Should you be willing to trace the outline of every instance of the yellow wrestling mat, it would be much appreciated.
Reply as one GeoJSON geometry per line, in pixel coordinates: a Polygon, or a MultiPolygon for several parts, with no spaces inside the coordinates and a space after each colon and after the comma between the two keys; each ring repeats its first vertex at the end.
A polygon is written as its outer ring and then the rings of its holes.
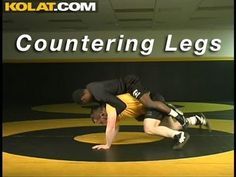
{"type": "MultiPolygon", "coordinates": [[[[61,160],[26,156],[3,152],[3,176],[8,177],[73,177],[132,177],[170,177],[174,176],[181,177],[234,177],[234,150],[230,150],[225,152],[201,156],[184,158],[162,160],[142,161],[109,162],[101,161],[83,161],[61,160]]],[[[88,118],[70,119],[41,120],[9,122],[3,124],[3,137],[9,137],[16,134],[38,131],[61,128],[73,128],[77,127],[78,129],[86,127],[90,129],[97,127],[88,118]]],[[[141,143],[149,143],[162,140],[162,138],[157,136],[149,136],[141,132],[121,132],[115,142],[119,147],[128,144],[135,145],[141,143]]],[[[233,120],[208,119],[213,130],[233,134],[234,123],[233,120]]],[[[92,145],[103,142],[103,134],[95,132],[93,133],[87,133],[73,137],[72,141],[88,143],[92,145]]],[[[132,119],[128,119],[120,123],[121,126],[142,126],[142,122],[138,122],[132,119]]],[[[81,153],[79,148],[76,152],[81,153]]],[[[202,146],[207,146],[207,144],[202,144],[202,146]]],[[[132,153],[132,151],[124,153],[132,153]]],[[[180,103],[175,104],[180,105],[180,103]]]]}
{"type": "MultiPolygon", "coordinates": [[[[146,161],[138,162],[86,162],[55,160],[39,158],[3,153],[3,176],[13,176],[17,177],[26,176],[62,176],[66,177],[71,176],[84,176],[88,177],[95,176],[163,176],[210,176],[214,177],[223,176],[233,176],[233,157],[234,151],[230,151],[224,153],[216,154],[200,157],[188,158],[173,160],[146,161]]],[[[4,123],[3,128],[4,136],[8,136],[17,133],[42,129],[58,128],[62,127],[87,126],[91,126],[90,120],[86,119],[80,119],[78,120],[72,119],[66,120],[41,120],[4,123]]],[[[233,133],[233,121],[229,120],[209,120],[214,130],[223,130],[230,133],[233,133]]],[[[125,125],[132,125],[138,123],[134,121],[127,121],[125,125]]]]}

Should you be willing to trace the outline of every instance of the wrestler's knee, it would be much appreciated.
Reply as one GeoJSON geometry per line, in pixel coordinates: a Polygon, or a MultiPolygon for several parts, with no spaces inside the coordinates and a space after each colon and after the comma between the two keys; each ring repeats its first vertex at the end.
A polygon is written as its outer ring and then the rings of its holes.
{"type": "Polygon", "coordinates": [[[159,124],[160,124],[160,121],[159,120],[149,119],[145,119],[144,122],[145,122],[144,125],[144,132],[151,135],[155,134],[155,129],[157,129],[159,124]]]}
{"type": "Polygon", "coordinates": [[[154,134],[153,129],[153,127],[149,126],[144,126],[144,131],[146,134],[153,135],[154,134]]]}

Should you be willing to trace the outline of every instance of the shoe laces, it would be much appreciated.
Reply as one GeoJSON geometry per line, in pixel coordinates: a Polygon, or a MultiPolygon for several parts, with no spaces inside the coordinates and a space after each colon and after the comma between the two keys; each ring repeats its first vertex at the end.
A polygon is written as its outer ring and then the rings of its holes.
{"type": "Polygon", "coordinates": [[[201,125],[206,125],[206,119],[204,117],[196,115],[197,116],[195,116],[198,121],[201,125]]]}

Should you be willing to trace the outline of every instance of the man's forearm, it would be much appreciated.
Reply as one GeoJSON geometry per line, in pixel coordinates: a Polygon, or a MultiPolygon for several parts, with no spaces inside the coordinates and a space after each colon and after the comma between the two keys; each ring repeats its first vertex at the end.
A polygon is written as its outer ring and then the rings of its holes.
{"type": "Polygon", "coordinates": [[[114,126],[116,127],[108,128],[106,130],[106,145],[110,147],[117,134],[119,130],[119,127],[118,126],[114,126]]]}

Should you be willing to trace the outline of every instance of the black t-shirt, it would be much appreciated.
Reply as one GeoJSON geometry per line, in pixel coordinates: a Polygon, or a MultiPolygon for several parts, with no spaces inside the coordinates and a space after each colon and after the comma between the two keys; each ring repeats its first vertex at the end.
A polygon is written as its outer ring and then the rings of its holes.
{"type": "Polygon", "coordinates": [[[123,94],[127,92],[125,86],[125,84],[122,79],[116,79],[112,80],[96,82],[89,83],[87,86],[87,88],[92,94],[95,100],[101,103],[107,103],[116,108],[117,115],[118,114],[119,114],[126,108],[126,104],[118,98],[117,99],[116,95],[123,94]]]}

